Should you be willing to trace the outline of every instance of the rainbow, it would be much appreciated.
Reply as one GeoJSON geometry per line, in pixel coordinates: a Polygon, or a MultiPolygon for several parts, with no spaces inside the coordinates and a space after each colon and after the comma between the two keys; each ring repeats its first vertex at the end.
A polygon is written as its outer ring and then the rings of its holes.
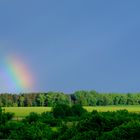
{"type": "Polygon", "coordinates": [[[3,68],[0,73],[1,73],[3,81],[3,88],[5,88],[11,92],[27,92],[32,90],[34,83],[33,75],[32,74],[29,70],[28,66],[21,58],[16,56],[17,55],[11,55],[13,56],[8,56],[5,60],[4,65],[3,63],[3,68]]]}

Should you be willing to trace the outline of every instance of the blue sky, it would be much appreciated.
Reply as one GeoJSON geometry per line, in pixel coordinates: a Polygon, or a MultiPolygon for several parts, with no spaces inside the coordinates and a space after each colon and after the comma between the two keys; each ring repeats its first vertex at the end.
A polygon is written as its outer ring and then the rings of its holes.
{"type": "MultiPolygon", "coordinates": [[[[21,55],[29,65],[30,69],[34,75],[36,84],[33,90],[36,91],[62,91],[68,93],[70,93],[76,90],[96,90],[100,92],[140,92],[140,38],[139,40],[140,34],[140,0],[119,0],[115,1],[111,0],[68,0],[40,0],[26,0],[22,1],[16,0],[5,0],[0,2],[0,54],[1,58],[0,63],[1,69],[5,56],[15,52],[21,55]]],[[[3,92],[7,91],[12,92],[9,88],[6,89],[0,88],[0,92],[3,92]]]]}

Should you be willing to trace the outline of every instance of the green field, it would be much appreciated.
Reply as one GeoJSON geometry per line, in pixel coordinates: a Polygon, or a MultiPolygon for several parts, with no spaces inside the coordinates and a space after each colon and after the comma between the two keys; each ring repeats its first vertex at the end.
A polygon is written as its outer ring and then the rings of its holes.
{"type": "Polygon", "coordinates": [[[51,107],[4,107],[2,108],[6,111],[4,112],[11,112],[15,114],[14,116],[17,117],[24,117],[28,115],[29,115],[30,112],[43,113],[41,112],[51,111],[51,107]]]}
{"type": "Polygon", "coordinates": [[[96,110],[100,112],[113,111],[126,109],[127,110],[130,112],[135,112],[140,113],[140,105],[129,105],[119,106],[121,105],[117,106],[113,105],[114,106],[101,106],[89,107],[91,106],[83,107],[90,112],[94,110],[96,110]]]}
{"type": "MultiPolygon", "coordinates": [[[[30,112],[43,113],[41,112],[51,111],[51,107],[3,107],[4,110],[5,108],[5,112],[13,112],[15,115],[15,117],[23,117],[27,116],[30,112]]],[[[128,105],[124,106],[100,106],[92,107],[88,106],[84,107],[87,111],[91,112],[92,110],[96,110],[102,112],[110,111],[114,111],[119,110],[126,109],[130,112],[139,112],[140,114],[140,105],[128,105]]]]}

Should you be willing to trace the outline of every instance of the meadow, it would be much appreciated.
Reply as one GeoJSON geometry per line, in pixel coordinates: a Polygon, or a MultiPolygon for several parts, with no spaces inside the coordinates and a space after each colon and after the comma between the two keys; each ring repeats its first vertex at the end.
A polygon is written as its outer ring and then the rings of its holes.
{"type": "MultiPolygon", "coordinates": [[[[4,112],[11,112],[15,114],[14,116],[17,117],[25,117],[31,113],[31,112],[35,112],[39,114],[40,114],[44,112],[50,112],[52,108],[50,107],[4,107],[2,108],[6,111],[4,112]]],[[[120,106],[122,105],[115,106],[117,105],[114,105],[110,106],[84,106],[84,107],[88,112],[92,112],[94,110],[98,110],[96,111],[103,112],[112,111],[121,110],[125,109],[129,111],[129,112],[133,112],[140,113],[140,105],[128,105],[120,106]]]]}
{"type": "Polygon", "coordinates": [[[14,116],[17,117],[25,117],[31,113],[31,112],[35,112],[39,114],[43,113],[44,112],[50,112],[51,111],[51,107],[3,107],[2,110],[3,108],[5,112],[9,112],[14,113],[14,116]]]}

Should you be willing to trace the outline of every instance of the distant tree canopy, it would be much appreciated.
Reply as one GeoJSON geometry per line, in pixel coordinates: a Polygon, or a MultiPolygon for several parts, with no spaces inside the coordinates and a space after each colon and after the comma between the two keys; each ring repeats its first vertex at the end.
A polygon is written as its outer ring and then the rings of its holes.
{"type": "Polygon", "coordinates": [[[93,90],[94,91],[88,91],[80,90],[82,91],[77,91],[72,94],[65,94],[61,92],[57,92],[39,93],[28,93],[14,94],[4,93],[0,94],[0,106],[4,107],[13,106],[25,107],[28,106],[54,106],[57,104],[62,104],[71,105],[78,104],[84,106],[97,106],[116,105],[136,105],[140,104],[140,93],[129,93],[125,94],[113,93],[99,93],[93,90]]]}

